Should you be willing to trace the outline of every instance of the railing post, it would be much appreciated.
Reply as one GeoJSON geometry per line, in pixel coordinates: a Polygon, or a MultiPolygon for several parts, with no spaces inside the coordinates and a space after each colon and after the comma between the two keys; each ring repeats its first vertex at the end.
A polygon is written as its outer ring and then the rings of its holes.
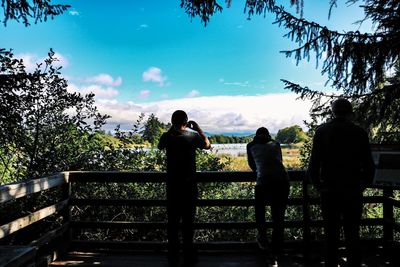
{"type": "Polygon", "coordinates": [[[310,244],[311,231],[310,226],[310,216],[309,203],[310,199],[308,187],[308,182],[306,178],[307,177],[305,177],[302,182],[303,206],[302,204],[303,214],[303,230],[304,256],[305,260],[309,260],[310,244]]]}
{"type": "MultiPolygon", "coordinates": [[[[68,203],[61,213],[61,214],[63,218],[63,225],[65,224],[69,224],[71,220],[71,208],[70,204],[71,188],[71,183],[69,179],[69,172],[64,172],[61,174],[65,176],[64,177],[66,181],[66,183],[62,185],[62,196],[63,200],[67,199],[68,203]]],[[[64,240],[67,244],[68,245],[71,240],[71,229],[69,225],[65,235],[64,240]]]]}
{"type": "Polygon", "coordinates": [[[386,188],[384,189],[383,190],[383,195],[384,199],[383,204],[383,216],[384,220],[383,231],[383,236],[384,242],[388,244],[392,242],[394,237],[393,230],[394,215],[393,206],[392,202],[390,200],[393,196],[393,189],[391,188],[386,188]]]}

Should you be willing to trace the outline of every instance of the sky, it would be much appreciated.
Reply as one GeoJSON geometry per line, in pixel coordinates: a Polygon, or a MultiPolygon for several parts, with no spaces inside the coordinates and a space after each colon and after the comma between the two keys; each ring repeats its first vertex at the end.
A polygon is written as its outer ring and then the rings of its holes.
{"type": "MultiPolygon", "coordinates": [[[[244,0],[232,0],[232,6],[213,16],[207,27],[197,18],[191,20],[180,6],[180,0],[149,1],[145,0],[125,1],[121,0],[111,1],[100,0],[96,1],[62,0],[52,2],[72,5],[66,13],[46,22],[25,27],[22,23],[8,22],[6,27],[0,26],[1,47],[12,48],[16,57],[23,59],[28,70],[33,70],[35,63],[43,60],[50,48],[54,50],[62,68],[62,74],[68,81],[68,91],[84,93],[92,92],[96,94],[96,103],[101,113],[112,115],[105,128],[109,130],[120,124],[122,129],[129,130],[142,111],[147,115],[153,113],[163,121],[168,123],[173,110],[184,109],[192,120],[196,120],[204,130],[210,133],[253,133],[258,127],[265,126],[274,134],[281,128],[297,124],[304,127],[303,121],[307,120],[311,104],[297,99],[296,95],[283,89],[282,78],[319,90],[331,90],[313,60],[300,62],[297,66],[295,59],[285,57],[280,51],[295,48],[295,44],[283,37],[285,30],[274,23],[274,15],[254,16],[249,21],[244,11],[244,0]]],[[[363,17],[362,9],[355,5],[349,7],[341,0],[328,20],[329,0],[305,1],[304,17],[339,31],[358,30],[371,30],[365,25],[360,26],[352,24],[363,17]]],[[[295,7],[290,7],[289,0],[280,0],[288,11],[295,13],[295,7]]]]}

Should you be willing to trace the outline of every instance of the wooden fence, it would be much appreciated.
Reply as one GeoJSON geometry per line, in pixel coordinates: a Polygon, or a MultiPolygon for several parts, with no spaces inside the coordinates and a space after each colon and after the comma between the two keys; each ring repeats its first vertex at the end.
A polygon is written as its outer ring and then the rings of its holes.
{"type": "MultiPolygon", "coordinates": [[[[128,222],[122,221],[76,220],[70,213],[72,207],[89,206],[112,206],[161,207],[166,206],[166,199],[112,199],[98,198],[94,199],[80,198],[73,198],[70,192],[84,183],[163,183],[166,179],[165,173],[142,172],[64,172],[54,176],[1,186],[0,191],[0,205],[21,199],[34,194],[45,194],[51,190],[57,189],[61,191],[61,199],[44,207],[15,219],[0,226],[0,242],[2,249],[9,245],[6,241],[10,240],[12,236],[25,228],[30,227],[51,216],[54,220],[61,221],[60,226],[44,233],[39,237],[23,245],[39,249],[49,244],[55,237],[63,236],[65,242],[81,249],[90,248],[165,249],[165,242],[111,242],[70,239],[70,231],[85,231],[85,229],[138,229],[142,228],[151,229],[166,229],[166,222],[128,222]]],[[[285,228],[295,228],[302,229],[302,235],[301,243],[303,248],[309,247],[312,241],[311,228],[322,227],[322,220],[312,220],[310,213],[310,205],[318,205],[319,199],[310,195],[310,187],[305,179],[304,171],[289,171],[291,183],[301,183],[302,196],[289,199],[288,205],[301,207],[302,215],[300,220],[285,221],[285,228]]],[[[380,240],[373,240],[379,243],[385,243],[394,241],[394,233],[400,230],[400,224],[394,220],[395,209],[400,207],[400,201],[393,197],[394,188],[377,188],[383,192],[378,196],[367,196],[363,198],[364,203],[379,203],[383,205],[383,211],[380,218],[362,219],[361,226],[381,226],[384,234],[380,240]]],[[[250,172],[202,172],[197,174],[199,183],[207,183],[214,182],[218,183],[255,182],[255,175],[250,172]]],[[[203,222],[194,224],[196,229],[256,229],[256,222],[224,221],[217,222],[203,222]]],[[[201,207],[229,206],[234,207],[249,207],[254,206],[254,199],[199,199],[197,205],[201,207]]],[[[221,247],[252,248],[255,244],[239,242],[220,243],[197,244],[199,247],[210,249],[221,247]]],[[[270,221],[267,225],[271,227],[270,221]]]]}

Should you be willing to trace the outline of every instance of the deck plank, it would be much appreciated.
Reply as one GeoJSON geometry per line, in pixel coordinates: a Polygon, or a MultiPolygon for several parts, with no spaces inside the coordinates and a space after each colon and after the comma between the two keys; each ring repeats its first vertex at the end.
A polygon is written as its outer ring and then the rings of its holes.
{"type": "MultiPolygon", "coordinates": [[[[165,254],[161,253],[123,253],[112,254],[79,252],[72,252],[62,258],[50,264],[50,266],[71,266],[86,267],[99,266],[118,267],[137,266],[160,267],[169,267],[165,254]]],[[[199,254],[199,262],[192,267],[265,267],[270,266],[266,256],[259,253],[215,252],[209,253],[203,252],[199,254]]],[[[324,265],[317,262],[305,264],[301,263],[301,258],[293,256],[287,256],[280,262],[279,267],[321,267],[324,265]]],[[[365,260],[366,266],[379,267],[392,267],[399,266],[395,263],[391,263],[384,259],[374,255],[371,255],[365,260]]]]}

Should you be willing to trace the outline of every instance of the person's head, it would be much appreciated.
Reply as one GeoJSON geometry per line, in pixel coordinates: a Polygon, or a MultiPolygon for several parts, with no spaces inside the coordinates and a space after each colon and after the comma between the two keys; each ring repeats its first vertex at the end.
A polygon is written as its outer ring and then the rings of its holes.
{"type": "Polygon", "coordinates": [[[349,117],[352,113],[352,106],[350,102],[347,99],[341,98],[338,99],[332,102],[331,106],[332,112],[335,118],[344,118],[349,117]]]}
{"type": "Polygon", "coordinates": [[[259,127],[261,128],[258,128],[256,132],[255,139],[259,140],[263,140],[270,141],[272,139],[269,132],[267,128],[263,127],[259,127]]]}
{"type": "Polygon", "coordinates": [[[256,136],[270,136],[268,129],[264,127],[259,127],[261,128],[258,128],[256,132],[256,136]]]}
{"type": "Polygon", "coordinates": [[[186,113],[182,110],[177,110],[172,114],[171,121],[172,125],[175,127],[179,128],[183,126],[186,126],[188,121],[188,117],[186,113]]]}

